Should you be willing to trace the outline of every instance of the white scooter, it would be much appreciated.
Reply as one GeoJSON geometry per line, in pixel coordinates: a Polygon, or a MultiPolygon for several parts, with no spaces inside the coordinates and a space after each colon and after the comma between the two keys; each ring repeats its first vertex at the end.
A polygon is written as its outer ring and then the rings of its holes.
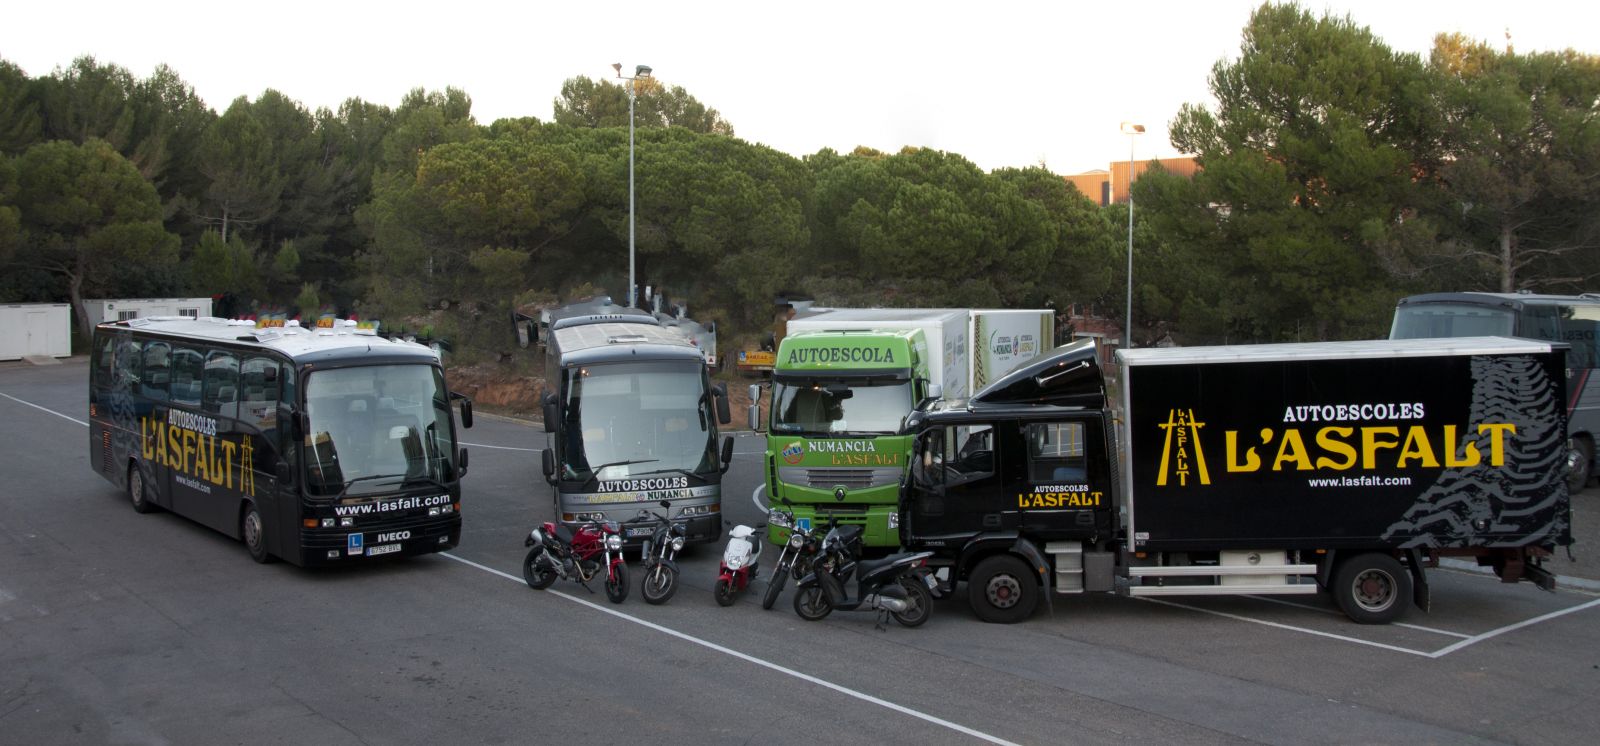
{"type": "Polygon", "coordinates": [[[762,523],[753,527],[742,525],[734,526],[730,531],[728,540],[719,569],[719,577],[714,587],[714,595],[718,604],[725,607],[733,604],[737,593],[744,591],[757,574],[758,565],[757,561],[762,548],[759,531],[764,531],[766,524],[762,523]]]}

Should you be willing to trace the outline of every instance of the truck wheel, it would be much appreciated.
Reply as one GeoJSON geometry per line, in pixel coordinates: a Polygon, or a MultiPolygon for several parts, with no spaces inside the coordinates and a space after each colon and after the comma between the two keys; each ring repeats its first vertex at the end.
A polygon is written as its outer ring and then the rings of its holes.
{"type": "Polygon", "coordinates": [[[978,617],[985,622],[1009,624],[1022,621],[1032,614],[1038,601],[1040,589],[1035,573],[1019,558],[1009,555],[994,555],[979,562],[968,578],[969,603],[978,617]]]}
{"type": "Polygon", "coordinates": [[[1387,624],[1398,619],[1403,615],[1412,595],[1412,579],[1408,570],[1394,556],[1378,553],[1366,553],[1349,558],[1342,563],[1335,574],[1332,593],[1337,604],[1351,620],[1363,624],[1387,624]]]}
{"type": "Polygon", "coordinates": [[[1575,494],[1585,488],[1591,476],[1594,453],[1593,445],[1585,437],[1574,437],[1571,441],[1567,459],[1568,475],[1567,479],[1570,492],[1575,494]]]}

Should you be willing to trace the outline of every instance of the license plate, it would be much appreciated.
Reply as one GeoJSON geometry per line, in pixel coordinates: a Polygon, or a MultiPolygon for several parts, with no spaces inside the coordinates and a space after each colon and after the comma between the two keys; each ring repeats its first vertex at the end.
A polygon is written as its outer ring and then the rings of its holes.
{"type": "Polygon", "coordinates": [[[374,556],[398,552],[402,549],[401,544],[389,544],[369,547],[366,551],[366,556],[374,556]]]}
{"type": "Polygon", "coordinates": [[[931,573],[923,575],[923,579],[925,583],[930,590],[937,591],[938,587],[938,580],[931,573]]]}
{"type": "Polygon", "coordinates": [[[631,538],[634,537],[643,537],[651,535],[653,531],[653,527],[637,527],[627,529],[626,536],[631,538]]]}

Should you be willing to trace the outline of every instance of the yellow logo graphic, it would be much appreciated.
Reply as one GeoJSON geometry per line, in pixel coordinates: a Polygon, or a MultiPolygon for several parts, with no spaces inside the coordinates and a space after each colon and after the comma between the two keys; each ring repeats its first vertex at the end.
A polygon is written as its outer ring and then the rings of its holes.
{"type": "Polygon", "coordinates": [[[1178,486],[1188,486],[1192,466],[1198,469],[1199,485],[1209,485],[1211,480],[1200,444],[1199,431],[1205,424],[1196,420],[1192,410],[1171,409],[1168,421],[1160,426],[1165,432],[1165,440],[1156,485],[1167,486],[1170,476],[1176,476],[1178,486]],[[1191,446],[1193,450],[1192,461],[1190,454],[1191,446]]]}

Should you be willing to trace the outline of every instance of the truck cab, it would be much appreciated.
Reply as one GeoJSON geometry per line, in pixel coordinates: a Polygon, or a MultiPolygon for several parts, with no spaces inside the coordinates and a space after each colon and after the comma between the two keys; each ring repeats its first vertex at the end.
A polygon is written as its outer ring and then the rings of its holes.
{"type": "MultiPolygon", "coordinates": [[[[1039,586],[1050,588],[1048,553],[1071,553],[1066,566],[1081,568],[1082,547],[1106,547],[1117,529],[1115,450],[1104,407],[1105,397],[1092,345],[1082,345],[1077,354],[1051,356],[1049,390],[1039,387],[1029,365],[969,400],[935,402],[913,413],[906,428],[915,434],[909,477],[902,498],[901,537],[907,549],[935,551],[931,565],[947,590],[964,581],[988,597],[988,605],[974,607],[997,617],[991,621],[1016,621],[1031,612],[1039,586]]],[[[1082,584],[1081,572],[1067,582],[1082,584]]]]}

